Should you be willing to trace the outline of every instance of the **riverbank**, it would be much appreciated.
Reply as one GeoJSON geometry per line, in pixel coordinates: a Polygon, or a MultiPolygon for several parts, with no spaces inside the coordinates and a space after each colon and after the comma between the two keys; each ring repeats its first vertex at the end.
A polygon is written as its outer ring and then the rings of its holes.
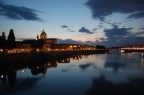
{"type": "Polygon", "coordinates": [[[85,50],[81,51],[59,51],[43,52],[37,52],[25,53],[9,54],[1,54],[0,57],[0,63],[3,62],[7,61],[12,62],[20,62],[24,61],[22,62],[29,61],[34,61],[38,62],[56,59],[63,58],[71,56],[80,55],[95,54],[101,54],[107,52],[106,50],[85,50]]]}
{"type": "MultiPolygon", "coordinates": [[[[90,50],[88,51],[60,51],[44,52],[35,52],[29,53],[13,54],[6,54],[0,55],[0,71],[4,72],[8,70],[17,70],[18,68],[21,69],[19,68],[24,68],[28,67],[32,65],[32,66],[43,65],[50,62],[52,66],[53,65],[57,64],[56,63],[56,59],[57,61],[57,62],[71,57],[72,58],[79,57],[85,55],[98,54],[102,54],[106,52],[107,51],[101,50],[90,50]]],[[[78,60],[77,58],[76,60],[78,60]]],[[[67,59],[66,61],[68,61],[67,59]]]]}

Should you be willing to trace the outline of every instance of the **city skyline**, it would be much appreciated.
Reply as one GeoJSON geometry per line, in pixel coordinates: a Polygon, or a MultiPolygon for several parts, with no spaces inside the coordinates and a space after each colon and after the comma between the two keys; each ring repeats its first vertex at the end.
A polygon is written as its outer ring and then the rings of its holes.
{"type": "Polygon", "coordinates": [[[20,38],[25,39],[31,38],[35,39],[37,34],[40,34],[43,28],[48,35],[48,38],[57,38],[61,40],[61,42],[76,43],[87,43],[93,45],[99,44],[104,45],[108,47],[113,46],[122,46],[128,44],[143,44],[144,42],[144,1],[140,0],[116,0],[118,1],[112,0],[60,0],[62,1],[54,0],[40,0],[42,1],[36,0],[0,0],[0,18],[1,22],[0,29],[0,33],[5,32],[7,36],[10,29],[14,29],[16,39],[20,38]]]}

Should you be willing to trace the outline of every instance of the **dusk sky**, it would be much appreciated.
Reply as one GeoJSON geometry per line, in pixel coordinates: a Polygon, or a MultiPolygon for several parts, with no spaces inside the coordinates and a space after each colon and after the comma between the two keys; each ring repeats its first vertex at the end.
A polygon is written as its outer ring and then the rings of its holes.
{"type": "Polygon", "coordinates": [[[0,36],[4,31],[7,37],[10,29],[14,29],[14,32],[17,39],[24,38],[24,39],[31,38],[35,39],[37,34],[40,34],[43,29],[44,29],[48,36],[48,38],[58,38],[60,42],[75,43],[81,43],[91,45],[98,45],[96,44],[104,45],[108,47],[115,46],[119,46],[137,44],[144,44],[144,0],[0,0],[0,36]]]}

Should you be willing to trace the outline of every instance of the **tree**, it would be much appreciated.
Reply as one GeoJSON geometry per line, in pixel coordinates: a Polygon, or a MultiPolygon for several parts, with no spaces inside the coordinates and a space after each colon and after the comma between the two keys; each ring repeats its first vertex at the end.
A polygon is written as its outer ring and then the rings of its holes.
{"type": "Polygon", "coordinates": [[[7,43],[5,34],[6,33],[2,32],[2,36],[0,36],[0,48],[6,49],[5,48],[7,47],[7,43]]]}
{"type": "Polygon", "coordinates": [[[8,37],[8,45],[10,49],[13,48],[15,48],[15,37],[13,29],[10,29],[10,31],[8,37]]]}
{"type": "Polygon", "coordinates": [[[5,41],[6,39],[5,32],[2,32],[2,37],[5,41]]]}
{"type": "Polygon", "coordinates": [[[96,45],[96,49],[106,49],[106,47],[101,45],[96,45]]]}

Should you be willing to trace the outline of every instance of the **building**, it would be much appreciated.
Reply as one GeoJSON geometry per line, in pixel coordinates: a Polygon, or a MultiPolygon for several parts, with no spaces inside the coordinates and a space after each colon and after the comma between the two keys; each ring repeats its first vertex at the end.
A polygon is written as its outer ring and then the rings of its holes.
{"type": "Polygon", "coordinates": [[[17,41],[16,42],[16,47],[12,49],[8,49],[7,52],[8,53],[29,53],[33,51],[39,52],[43,51],[42,52],[59,51],[66,51],[81,50],[93,50],[97,49],[93,46],[84,45],[84,46],[77,44],[58,44],[58,43],[57,39],[53,38],[48,38],[47,33],[43,30],[40,35],[38,35],[37,34],[36,39],[29,40],[17,41]]]}
{"type": "Polygon", "coordinates": [[[30,43],[28,43],[17,41],[16,44],[16,48],[11,49],[7,50],[7,53],[28,53],[32,51],[32,47],[30,43]]]}
{"type": "Polygon", "coordinates": [[[96,50],[96,47],[92,46],[84,45],[85,46],[81,46],[80,49],[81,50],[96,50]]]}
{"type": "Polygon", "coordinates": [[[35,39],[39,41],[40,40],[47,44],[57,44],[57,42],[58,44],[57,39],[53,38],[47,38],[47,35],[45,31],[43,30],[40,35],[40,39],[39,40],[39,36],[38,34],[36,38],[38,39],[35,39]]]}
{"type": "Polygon", "coordinates": [[[43,30],[41,34],[40,35],[40,39],[44,39],[43,40],[47,39],[47,35],[44,30],[43,30]]]}
{"type": "Polygon", "coordinates": [[[80,45],[76,44],[51,44],[51,49],[54,50],[80,50],[80,45]]]}
{"type": "Polygon", "coordinates": [[[53,38],[49,38],[48,40],[46,32],[43,30],[40,35],[41,36],[37,35],[36,39],[29,40],[17,41],[16,42],[16,48],[8,50],[8,53],[28,53],[34,51],[32,50],[38,51],[42,51],[46,52],[50,50],[51,48],[51,44],[57,44],[57,42],[58,44],[57,39],[53,38]]]}
{"type": "Polygon", "coordinates": [[[128,45],[126,46],[125,46],[122,48],[120,49],[125,50],[144,50],[144,45],[128,45]]]}

